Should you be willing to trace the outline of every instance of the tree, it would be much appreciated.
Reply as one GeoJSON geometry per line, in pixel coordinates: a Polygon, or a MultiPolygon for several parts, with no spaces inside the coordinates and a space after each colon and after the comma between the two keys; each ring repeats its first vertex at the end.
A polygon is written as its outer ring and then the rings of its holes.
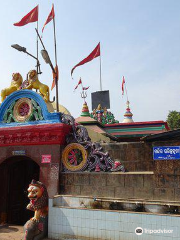
{"type": "Polygon", "coordinates": [[[169,111],[169,113],[167,119],[168,126],[169,126],[171,130],[174,130],[180,128],[180,112],[174,111],[169,111]]]}

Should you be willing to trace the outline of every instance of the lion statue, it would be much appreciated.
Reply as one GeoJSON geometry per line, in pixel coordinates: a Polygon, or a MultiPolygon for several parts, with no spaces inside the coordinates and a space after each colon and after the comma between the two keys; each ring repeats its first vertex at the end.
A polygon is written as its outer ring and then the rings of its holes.
{"type": "Polygon", "coordinates": [[[3,102],[7,96],[8,96],[12,93],[18,90],[20,90],[23,80],[23,79],[20,73],[13,73],[12,75],[12,79],[11,84],[9,88],[6,88],[1,91],[1,101],[3,102]]]}
{"type": "Polygon", "coordinates": [[[35,212],[34,217],[27,221],[25,225],[24,226],[24,240],[40,240],[47,236],[48,230],[48,195],[47,190],[44,184],[38,181],[32,180],[31,184],[29,185],[28,192],[28,198],[30,199],[30,203],[27,205],[27,209],[35,212]]]}
{"type": "Polygon", "coordinates": [[[37,71],[35,70],[31,70],[30,72],[29,70],[27,81],[28,84],[22,89],[34,89],[39,90],[40,93],[46,102],[49,102],[49,88],[48,86],[44,84],[39,81],[37,71]]]}

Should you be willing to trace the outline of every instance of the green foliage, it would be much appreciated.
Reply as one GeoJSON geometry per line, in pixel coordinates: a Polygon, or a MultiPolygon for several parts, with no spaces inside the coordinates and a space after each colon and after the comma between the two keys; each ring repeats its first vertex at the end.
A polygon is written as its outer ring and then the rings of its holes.
{"type": "Polygon", "coordinates": [[[168,126],[169,126],[171,130],[174,130],[180,128],[180,112],[174,111],[169,111],[169,113],[167,119],[168,126]]]}

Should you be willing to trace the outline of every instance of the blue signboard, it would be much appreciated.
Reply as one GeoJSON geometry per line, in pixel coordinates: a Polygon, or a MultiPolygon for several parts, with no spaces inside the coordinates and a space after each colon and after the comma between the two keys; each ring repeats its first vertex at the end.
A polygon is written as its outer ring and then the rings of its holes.
{"type": "Polygon", "coordinates": [[[25,150],[15,150],[17,151],[12,151],[12,155],[18,156],[21,155],[26,155],[26,154],[25,150]]]}
{"type": "Polygon", "coordinates": [[[153,147],[153,159],[156,160],[169,160],[180,159],[180,146],[165,146],[161,147],[161,146],[159,147],[153,147]]]}

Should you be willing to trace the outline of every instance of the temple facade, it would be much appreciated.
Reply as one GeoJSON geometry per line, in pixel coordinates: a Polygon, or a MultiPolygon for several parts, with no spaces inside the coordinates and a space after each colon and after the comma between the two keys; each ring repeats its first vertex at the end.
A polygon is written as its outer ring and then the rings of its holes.
{"type": "Polygon", "coordinates": [[[4,100],[0,107],[0,148],[1,152],[0,159],[0,189],[1,193],[0,198],[0,208],[1,218],[13,224],[24,224],[31,214],[30,212],[25,210],[28,200],[25,193],[29,184],[32,179],[39,180],[46,185],[50,196],[51,197],[58,193],[60,161],[63,146],[65,143],[65,137],[69,132],[71,127],[67,124],[63,124],[61,120],[61,115],[62,114],[48,111],[49,106],[39,94],[31,90],[20,90],[13,93],[4,100]]]}
{"type": "MultiPolygon", "coordinates": [[[[162,224],[165,218],[178,219],[174,227],[178,226],[180,186],[179,165],[180,154],[179,145],[179,131],[169,133],[167,123],[162,121],[148,122],[134,122],[130,111],[129,102],[124,117],[127,122],[119,123],[111,112],[106,109],[102,109],[100,105],[90,115],[87,103],[84,103],[81,116],[75,120],[66,109],[62,108],[67,114],[55,111],[52,103],[35,91],[24,89],[20,89],[13,92],[4,98],[0,107],[0,148],[1,152],[0,161],[0,209],[1,223],[5,223],[22,225],[34,214],[25,209],[29,201],[27,197],[27,189],[32,179],[42,182],[47,188],[49,196],[49,213],[48,236],[56,239],[81,237],[93,239],[121,239],[123,235],[129,240],[133,240],[132,231],[141,224],[150,227],[149,222],[152,214],[156,222],[160,219],[162,224]],[[120,220],[125,225],[127,221],[132,223],[128,229],[119,229],[120,220]],[[165,149],[166,156],[160,156],[165,149]],[[172,217],[171,213],[177,215],[172,217]]],[[[164,227],[160,223],[158,227],[164,227]]]]}

